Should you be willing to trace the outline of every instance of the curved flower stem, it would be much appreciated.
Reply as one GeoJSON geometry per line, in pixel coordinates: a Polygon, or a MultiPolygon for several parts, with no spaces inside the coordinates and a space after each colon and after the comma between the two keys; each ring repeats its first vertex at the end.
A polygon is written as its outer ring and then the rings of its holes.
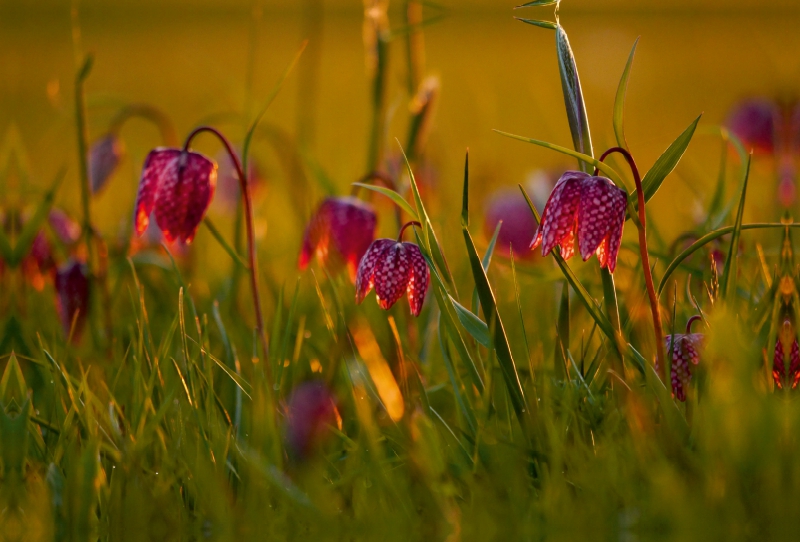
{"type": "Polygon", "coordinates": [[[398,243],[402,242],[402,238],[404,233],[407,228],[417,226],[415,227],[420,227],[422,226],[420,222],[416,221],[410,221],[402,226],[398,235],[397,241],[398,243]]]}
{"type": "Polygon", "coordinates": [[[261,310],[258,283],[258,273],[253,218],[252,202],[248,180],[244,172],[240,161],[226,137],[215,128],[208,126],[202,126],[193,130],[186,139],[183,150],[187,151],[194,137],[203,132],[209,132],[216,136],[221,142],[229,155],[238,175],[243,200],[248,248],[248,264],[256,323],[256,331],[262,346],[265,362],[265,369],[270,385],[272,380],[271,367],[268,362],[269,352],[261,310]]]}
{"type": "Polygon", "coordinates": [[[109,132],[116,135],[121,129],[124,123],[131,118],[141,118],[150,122],[158,128],[164,145],[174,147],[178,145],[178,140],[175,129],[169,119],[162,111],[155,107],[145,104],[130,104],[119,110],[113,118],[109,126],[109,132]]]}
{"type": "Polygon", "coordinates": [[[687,321],[686,328],[686,333],[687,335],[691,334],[691,327],[694,322],[702,319],[703,318],[699,315],[694,315],[687,321]]]}
{"type": "Polygon", "coordinates": [[[620,147],[612,147],[604,152],[599,159],[601,163],[610,154],[616,152],[623,155],[631,170],[635,182],[638,199],[638,208],[639,222],[638,226],[640,251],[644,276],[652,313],[654,332],[656,343],[656,365],[660,370],[662,380],[666,380],[666,367],[663,361],[664,357],[663,353],[664,345],[663,332],[658,300],[653,282],[646,237],[646,219],[644,193],[640,175],[634,159],[628,151],[620,147]]]}

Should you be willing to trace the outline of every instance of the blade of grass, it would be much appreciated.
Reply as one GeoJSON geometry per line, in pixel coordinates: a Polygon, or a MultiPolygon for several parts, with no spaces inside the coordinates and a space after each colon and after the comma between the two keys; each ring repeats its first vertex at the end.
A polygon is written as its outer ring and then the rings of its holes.
{"type": "Polygon", "coordinates": [[[624,149],[629,150],[624,132],[624,108],[627,88],[636,49],[640,38],[637,37],[631,50],[618,86],[616,93],[613,111],[613,127],[617,144],[624,149]]]}
{"type": "Polygon", "coordinates": [[[743,185],[740,194],[738,209],[727,256],[723,270],[722,280],[720,286],[723,300],[730,295],[735,289],[737,269],[737,262],[739,247],[739,240],[741,232],[751,160],[751,155],[748,159],[745,171],[743,185]]]}

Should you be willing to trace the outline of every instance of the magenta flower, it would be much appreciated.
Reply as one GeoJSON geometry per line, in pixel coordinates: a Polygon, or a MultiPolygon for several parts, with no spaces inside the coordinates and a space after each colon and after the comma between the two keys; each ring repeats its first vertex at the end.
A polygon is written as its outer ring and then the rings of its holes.
{"type": "Polygon", "coordinates": [[[323,440],[327,432],[328,426],[336,426],[339,418],[335,400],[333,396],[322,382],[305,382],[297,386],[292,392],[286,403],[286,416],[284,428],[284,433],[287,449],[293,457],[301,459],[307,457],[323,440]]]}
{"type": "Polygon", "coordinates": [[[795,389],[800,381],[800,347],[793,327],[790,320],[786,319],[784,322],[782,331],[777,338],[773,359],[773,369],[772,373],[775,386],[779,389],[795,389]],[[788,369],[786,366],[784,341],[787,345],[791,340],[791,345],[789,355],[789,364],[788,369]]]}
{"type": "Polygon", "coordinates": [[[561,254],[566,260],[573,256],[576,235],[581,256],[586,262],[595,252],[602,267],[607,267],[612,274],[615,270],[624,226],[627,198],[626,192],[614,185],[612,181],[604,177],[591,176],[586,173],[575,171],[567,171],[559,179],[546,204],[538,227],[530,246],[531,250],[542,244],[542,254],[546,255],[557,245],[561,245],[561,254]]]}
{"type": "MultiPolygon", "coordinates": [[[[356,282],[356,303],[360,304],[369,292],[374,288],[379,306],[387,311],[392,306],[406,293],[412,314],[417,317],[421,312],[430,278],[427,264],[418,246],[412,243],[389,239],[379,239],[374,241],[364,255],[359,264],[356,282]]],[[[406,224],[401,230],[400,239],[403,232],[410,224],[406,224]]]]}
{"type": "Polygon", "coordinates": [[[339,270],[343,265],[347,267],[351,280],[355,281],[359,263],[372,242],[378,219],[370,205],[354,197],[329,197],[324,200],[312,217],[305,230],[302,247],[298,260],[298,266],[301,270],[307,267],[312,257],[316,255],[322,264],[333,270],[339,270]]]}
{"type": "Polygon", "coordinates": [[[776,133],[781,120],[779,107],[771,101],[766,99],[750,99],[742,102],[735,107],[729,115],[725,125],[740,139],[747,150],[753,149],[757,154],[772,154],[776,148],[776,133]]]}
{"type": "Polygon", "coordinates": [[[703,335],[698,333],[668,335],[665,340],[667,352],[669,353],[671,348],[672,357],[671,380],[673,394],[679,401],[686,401],[686,390],[692,378],[691,365],[697,365],[699,362],[699,355],[698,351],[703,339],[703,335]]]}
{"type": "Polygon", "coordinates": [[[89,295],[90,297],[88,269],[85,264],[74,259],[70,259],[57,269],[55,277],[56,302],[59,315],[65,335],[69,335],[74,320],[75,325],[73,335],[73,340],[78,341],[85,323],[89,308],[89,295]]]}
{"type": "Polygon", "coordinates": [[[169,148],[157,148],[149,153],[145,161],[136,200],[134,224],[137,235],[141,236],[148,227],[150,214],[154,212],[157,223],[167,242],[171,243],[178,239],[186,243],[191,243],[212,199],[216,185],[217,165],[206,157],[198,153],[169,148]]]}
{"type": "Polygon", "coordinates": [[[124,153],[124,147],[121,140],[114,133],[109,133],[96,141],[91,147],[88,160],[90,184],[92,194],[97,194],[103,189],[112,175],[119,165],[124,153]]]}
{"type": "Polygon", "coordinates": [[[536,232],[537,224],[528,204],[518,190],[502,190],[495,193],[487,203],[484,219],[484,232],[489,238],[493,235],[498,223],[502,220],[502,225],[498,234],[496,249],[503,254],[509,254],[509,245],[513,251],[516,257],[525,257],[533,253],[527,250],[530,245],[530,240],[536,232]]]}

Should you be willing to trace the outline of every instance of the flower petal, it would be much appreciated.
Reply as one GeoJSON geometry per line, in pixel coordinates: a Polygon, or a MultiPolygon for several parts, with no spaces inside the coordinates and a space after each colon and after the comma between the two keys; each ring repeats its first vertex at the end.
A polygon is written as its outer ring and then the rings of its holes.
{"type": "Polygon", "coordinates": [[[411,265],[411,270],[407,287],[407,295],[412,314],[417,317],[421,313],[427,289],[429,285],[430,275],[427,264],[418,246],[412,243],[402,243],[407,251],[411,265]]]}
{"type": "Polygon", "coordinates": [[[356,303],[360,304],[374,285],[373,277],[376,264],[387,250],[397,242],[395,240],[383,238],[374,241],[366,251],[359,264],[356,279],[356,303]]]}
{"type": "Polygon", "coordinates": [[[787,380],[791,382],[791,389],[795,389],[800,381],[800,345],[798,345],[798,341],[796,337],[791,345],[788,374],[787,380]]]}
{"type": "Polygon", "coordinates": [[[192,152],[182,152],[165,170],[158,187],[155,200],[155,212],[156,220],[167,242],[171,243],[178,238],[187,243],[191,242],[200,223],[210,203],[216,184],[216,164],[201,154],[192,152]]]}
{"type": "Polygon", "coordinates": [[[377,217],[370,205],[354,197],[345,197],[332,200],[331,235],[337,250],[347,266],[352,280],[355,280],[358,264],[374,239],[374,233],[377,222],[377,217]]]}
{"type": "Polygon", "coordinates": [[[124,150],[122,142],[116,135],[109,133],[95,142],[90,149],[88,162],[89,168],[89,175],[92,194],[96,194],[101,191],[120,163],[124,150]]]}
{"type": "Polygon", "coordinates": [[[176,149],[166,148],[157,148],[149,153],[144,163],[136,199],[134,217],[134,227],[137,235],[141,236],[148,227],[149,219],[154,207],[158,190],[165,176],[173,174],[180,151],[176,149]]]}
{"type": "Polygon", "coordinates": [[[575,219],[579,204],[580,198],[582,181],[590,176],[586,173],[575,171],[567,171],[562,175],[550,196],[543,212],[542,219],[536,234],[532,248],[538,244],[537,240],[542,243],[542,254],[547,255],[556,245],[568,240],[575,228],[575,219]]]}
{"type": "Polygon", "coordinates": [[[402,295],[406,293],[411,273],[412,263],[409,252],[404,243],[397,243],[385,250],[381,258],[376,262],[372,281],[374,285],[378,302],[383,309],[388,309],[396,303],[402,295]]]}
{"type": "MultiPolygon", "coordinates": [[[[578,239],[579,249],[582,257],[585,261],[595,252],[600,244],[607,236],[614,226],[619,223],[620,215],[624,222],[625,202],[626,194],[609,180],[603,177],[589,177],[582,182],[580,201],[578,213],[578,239]]],[[[609,260],[611,255],[609,246],[609,260]]]]}

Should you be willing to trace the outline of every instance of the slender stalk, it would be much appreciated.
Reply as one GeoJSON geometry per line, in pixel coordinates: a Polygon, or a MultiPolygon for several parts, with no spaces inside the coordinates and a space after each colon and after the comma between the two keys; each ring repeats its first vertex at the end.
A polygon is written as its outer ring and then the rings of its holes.
{"type": "MultiPolygon", "coordinates": [[[[360,178],[356,183],[363,184],[374,184],[375,181],[378,181],[386,187],[396,192],[397,192],[397,185],[392,177],[380,171],[372,171],[360,178]]],[[[398,227],[401,227],[402,223],[402,210],[398,207],[394,205],[395,217],[398,227]]],[[[357,197],[363,188],[359,186],[353,186],[350,196],[357,197]]]]}
{"type": "Polygon", "coordinates": [[[421,223],[417,221],[410,221],[402,226],[398,235],[397,241],[399,244],[402,240],[402,238],[404,233],[407,228],[416,226],[417,227],[421,227],[421,223]]]}
{"type": "Polygon", "coordinates": [[[703,318],[699,315],[694,315],[687,321],[686,328],[686,333],[687,335],[691,334],[691,328],[693,323],[702,319],[703,318]]]}
{"type": "Polygon", "coordinates": [[[664,346],[663,331],[658,300],[653,282],[646,237],[646,219],[644,193],[640,175],[634,159],[628,151],[621,147],[612,147],[602,154],[598,161],[603,162],[608,155],[615,152],[622,154],[628,163],[634,178],[638,199],[638,209],[639,221],[638,225],[639,239],[639,245],[645,282],[651,308],[656,346],[656,364],[660,369],[662,380],[666,380],[666,367],[664,363],[664,346]]]}
{"type": "Polygon", "coordinates": [[[252,202],[249,183],[238,157],[227,139],[221,132],[210,126],[201,126],[192,131],[186,139],[183,150],[187,151],[194,137],[203,132],[208,132],[216,136],[225,148],[236,170],[239,180],[243,200],[244,212],[244,219],[246,227],[248,255],[248,264],[256,323],[256,331],[262,346],[265,361],[264,366],[270,386],[272,382],[271,367],[267,361],[269,354],[260,302],[258,282],[258,273],[253,218],[252,202]]]}
{"type": "Polygon", "coordinates": [[[178,145],[178,140],[176,132],[168,117],[159,109],[147,104],[130,104],[119,110],[112,120],[109,127],[109,132],[113,134],[118,134],[125,122],[132,118],[141,118],[151,122],[158,128],[164,145],[174,147],[178,145]]]}

